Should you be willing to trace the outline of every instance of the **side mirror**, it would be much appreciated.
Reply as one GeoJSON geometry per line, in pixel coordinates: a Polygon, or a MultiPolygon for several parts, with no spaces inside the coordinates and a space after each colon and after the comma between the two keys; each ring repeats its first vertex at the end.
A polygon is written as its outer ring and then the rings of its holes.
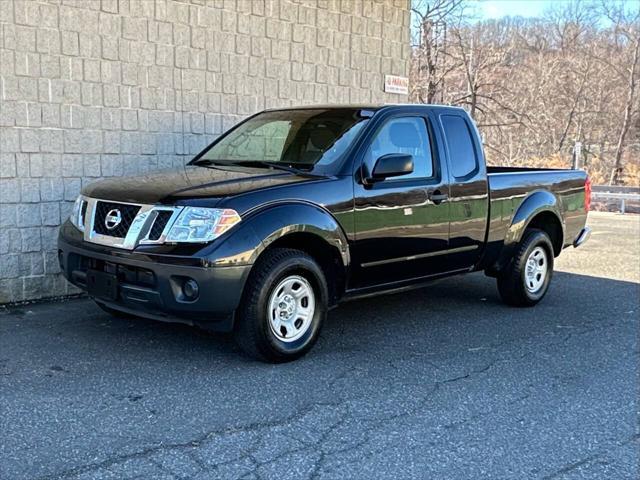
{"type": "Polygon", "coordinates": [[[371,176],[366,180],[371,183],[383,180],[389,177],[393,177],[400,176],[412,173],[414,170],[414,164],[412,155],[409,154],[394,153],[381,156],[376,161],[371,176]]]}

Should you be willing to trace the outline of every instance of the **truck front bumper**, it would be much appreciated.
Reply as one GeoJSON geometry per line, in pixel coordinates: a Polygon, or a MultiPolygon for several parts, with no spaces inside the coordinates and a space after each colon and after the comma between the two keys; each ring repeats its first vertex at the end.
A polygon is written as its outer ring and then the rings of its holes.
{"type": "Polygon", "coordinates": [[[196,257],[138,253],[110,247],[105,247],[84,241],[79,231],[68,223],[61,227],[58,242],[58,257],[61,269],[66,279],[77,287],[89,293],[94,300],[115,310],[159,321],[185,323],[216,331],[229,331],[233,329],[234,314],[239,304],[250,265],[230,266],[204,266],[202,259],[196,257]],[[92,286],[96,275],[112,279],[114,284],[109,289],[97,289],[92,286]],[[197,284],[198,294],[190,299],[185,294],[185,283],[191,280],[197,284]]]}

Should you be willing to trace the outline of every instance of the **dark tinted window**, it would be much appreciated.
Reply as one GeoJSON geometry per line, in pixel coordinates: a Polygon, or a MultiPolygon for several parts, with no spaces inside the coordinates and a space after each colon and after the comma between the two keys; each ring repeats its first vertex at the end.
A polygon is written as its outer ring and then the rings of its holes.
{"type": "Polygon", "coordinates": [[[471,134],[466,121],[462,117],[453,115],[441,115],[441,120],[443,127],[449,152],[453,177],[464,177],[474,171],[478,165],[471,134]]]}
{"type": "Polygon", "coordinates": [[[402,117],[389,120],[378,132],[373,140],[365,158],[366,165],[371,173],[376,160],[384,155],[392,153],[401,153],[413,155],[414,172],[397,178],[400,179],[433,177],[433,165],[431,149],[427,127],[424,119],[420,117],[402,117]]]}
{"type": "Polygon", "coordinates": [[[308,110],[288,110],[264,112],[244,122],[212,146],[200,159],[206,160],[231,163],[258,161],[275,162],[294,165],[301,168],[310,169],[316,165],[327,165],[339,159],[350,145],[367,120],[356,109],[310,109],[308,110]]]}

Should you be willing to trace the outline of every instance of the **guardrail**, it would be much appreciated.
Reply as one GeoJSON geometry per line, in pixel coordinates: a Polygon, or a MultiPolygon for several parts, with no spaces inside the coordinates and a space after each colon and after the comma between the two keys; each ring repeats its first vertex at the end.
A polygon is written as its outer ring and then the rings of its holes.
{"type": "Polygon", "coordinates": [[[628,186],[599,185],[592,185],[592,191],[600,192],[615,193],[625,193],[636,194],[640,195],[640,187],[628,186]]]}
{"type": "Polygon", "coordinates": [[[640,202],[640,188],[632,187],[608,186],[593,186],[591,195],[592,199],[613,200],[620,200],[620,211],[623,215],[626,211],[626,202],[630,201],[635,202],[640,202]]]}

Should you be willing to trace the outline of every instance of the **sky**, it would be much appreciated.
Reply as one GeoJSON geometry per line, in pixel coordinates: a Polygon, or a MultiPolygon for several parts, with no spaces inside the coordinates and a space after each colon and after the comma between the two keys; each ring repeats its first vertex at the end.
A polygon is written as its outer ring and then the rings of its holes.
{"type": "Polygon", "coordinates": [[[542,15],[545,9],[564,0],[480,0],[478,3],[478,8],[477,12],[481,18],[488,19],[493,19],[505,16],[537,17],[542,15]]]}

